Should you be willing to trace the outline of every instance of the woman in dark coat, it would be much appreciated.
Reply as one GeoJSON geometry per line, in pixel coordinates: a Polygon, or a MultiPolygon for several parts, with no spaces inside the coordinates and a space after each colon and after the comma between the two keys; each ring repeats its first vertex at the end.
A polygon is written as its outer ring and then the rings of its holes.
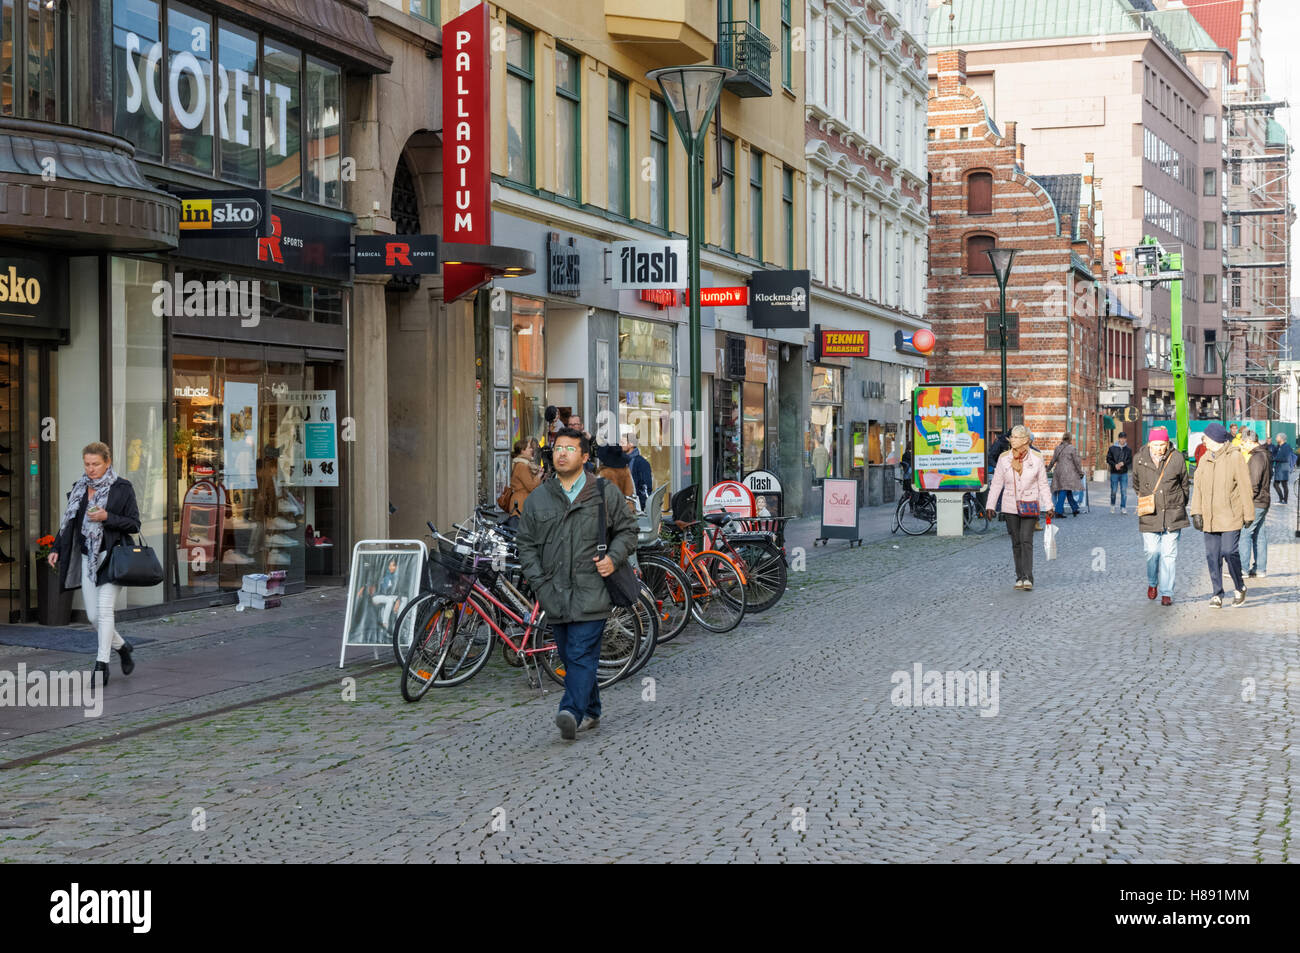
{"type": "Polygon", "coordinates": [[[117,632],[114,619],[116,597],[121,587],[108,581],[108,556],[114,547],[127,536],[141,531],[136,495],[130,482],[117,476],[111,465],[111,450],[103,442],[93,442],[83,449],[84,474],[73,486],[48,563],[58,571],[62,589],[82,588],[87,618],[98,631],[98,650],[95,671],[101,674],[101,685],[106,684],[109,676],[108,663],[112,649],[118,649],[123,674],[128,675],[135,669],[131,647],[117,632]]]}

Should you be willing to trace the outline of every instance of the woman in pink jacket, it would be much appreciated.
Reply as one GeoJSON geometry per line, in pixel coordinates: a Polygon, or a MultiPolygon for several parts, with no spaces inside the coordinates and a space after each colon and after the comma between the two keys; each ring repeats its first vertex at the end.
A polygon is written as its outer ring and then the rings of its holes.
{"type": "Polygon", "coordinates": [[[1045,465],[1040,454],[1029,446],[1033,436],[1024,425],[1016,425],[1010,433],[1010,450],[1000,455],[996,464],[988,495],[991,506],[989,513],[991,519],[996,517],[995,507],[1000,507],[1011,538],[1017,579],[1015,589],[1027,591],[1033,589],[1033,537],[1040,513],[1046,515],[1046,521],[1050,526],[1052,513],[1052,498],[1045,465]]]}

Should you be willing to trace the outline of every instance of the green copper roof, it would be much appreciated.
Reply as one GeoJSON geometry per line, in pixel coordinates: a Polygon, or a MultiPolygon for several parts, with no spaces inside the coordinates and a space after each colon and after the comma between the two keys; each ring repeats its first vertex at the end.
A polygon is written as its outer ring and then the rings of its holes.
{"type": "Polygon", "coordinates": [[[1268,146],[1283,146],[1287,144],[1288,138],[1284,127],[1273,118],[1268,119],[1266,131],[1266,142],[1268,146]]]}
{"type": "Polygon", "coordinates": [[[1147,15],[1180,51],[1212,51],[1221,49],[1199,22],[1191,11],[1185,8],[1151,12],[1147,15]]]}

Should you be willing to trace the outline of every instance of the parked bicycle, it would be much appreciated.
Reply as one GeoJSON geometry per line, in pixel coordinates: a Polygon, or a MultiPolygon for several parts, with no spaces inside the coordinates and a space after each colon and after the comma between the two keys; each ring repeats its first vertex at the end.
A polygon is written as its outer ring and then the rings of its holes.
{"type": "MultiPolygon", "coordinates": [[[[935,528],[937,520],[937,499],[934,494],[916,490],[906,479],[899,479],[902,489],[902,495],[897,505],[892,532],[902,530],[907,536],[922,536],[935,528]]],[[[981,536],[987,530],[990,522],[986,510],[980,506],[977,492],[969,491],[963,494],[962,502],[963,512],[963,528],[981,536]]]]}

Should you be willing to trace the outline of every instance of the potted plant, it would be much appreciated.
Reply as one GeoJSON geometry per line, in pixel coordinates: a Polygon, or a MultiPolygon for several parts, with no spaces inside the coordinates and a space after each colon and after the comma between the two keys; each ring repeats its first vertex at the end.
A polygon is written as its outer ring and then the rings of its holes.
{"type": "Polygon", "coordinates": [[[46,535],[37,539],[36,566],[36,574],[38,598],[37,605],[38,622],[43,625],[60,626],[69,624],[71,619],[72,591],[63,591],[60,582],[60,571],[48,565],[48,556],[52,552],[55,539],[54,535],[46,535]]]}
{"type": "Polygon", "coordinates": [[[1097,452],[1094,467],[1093,482],[1106,483],[1109,478],[1109,469],[1106,460],[1107,449],[1099,449],[1097,452]]]}

